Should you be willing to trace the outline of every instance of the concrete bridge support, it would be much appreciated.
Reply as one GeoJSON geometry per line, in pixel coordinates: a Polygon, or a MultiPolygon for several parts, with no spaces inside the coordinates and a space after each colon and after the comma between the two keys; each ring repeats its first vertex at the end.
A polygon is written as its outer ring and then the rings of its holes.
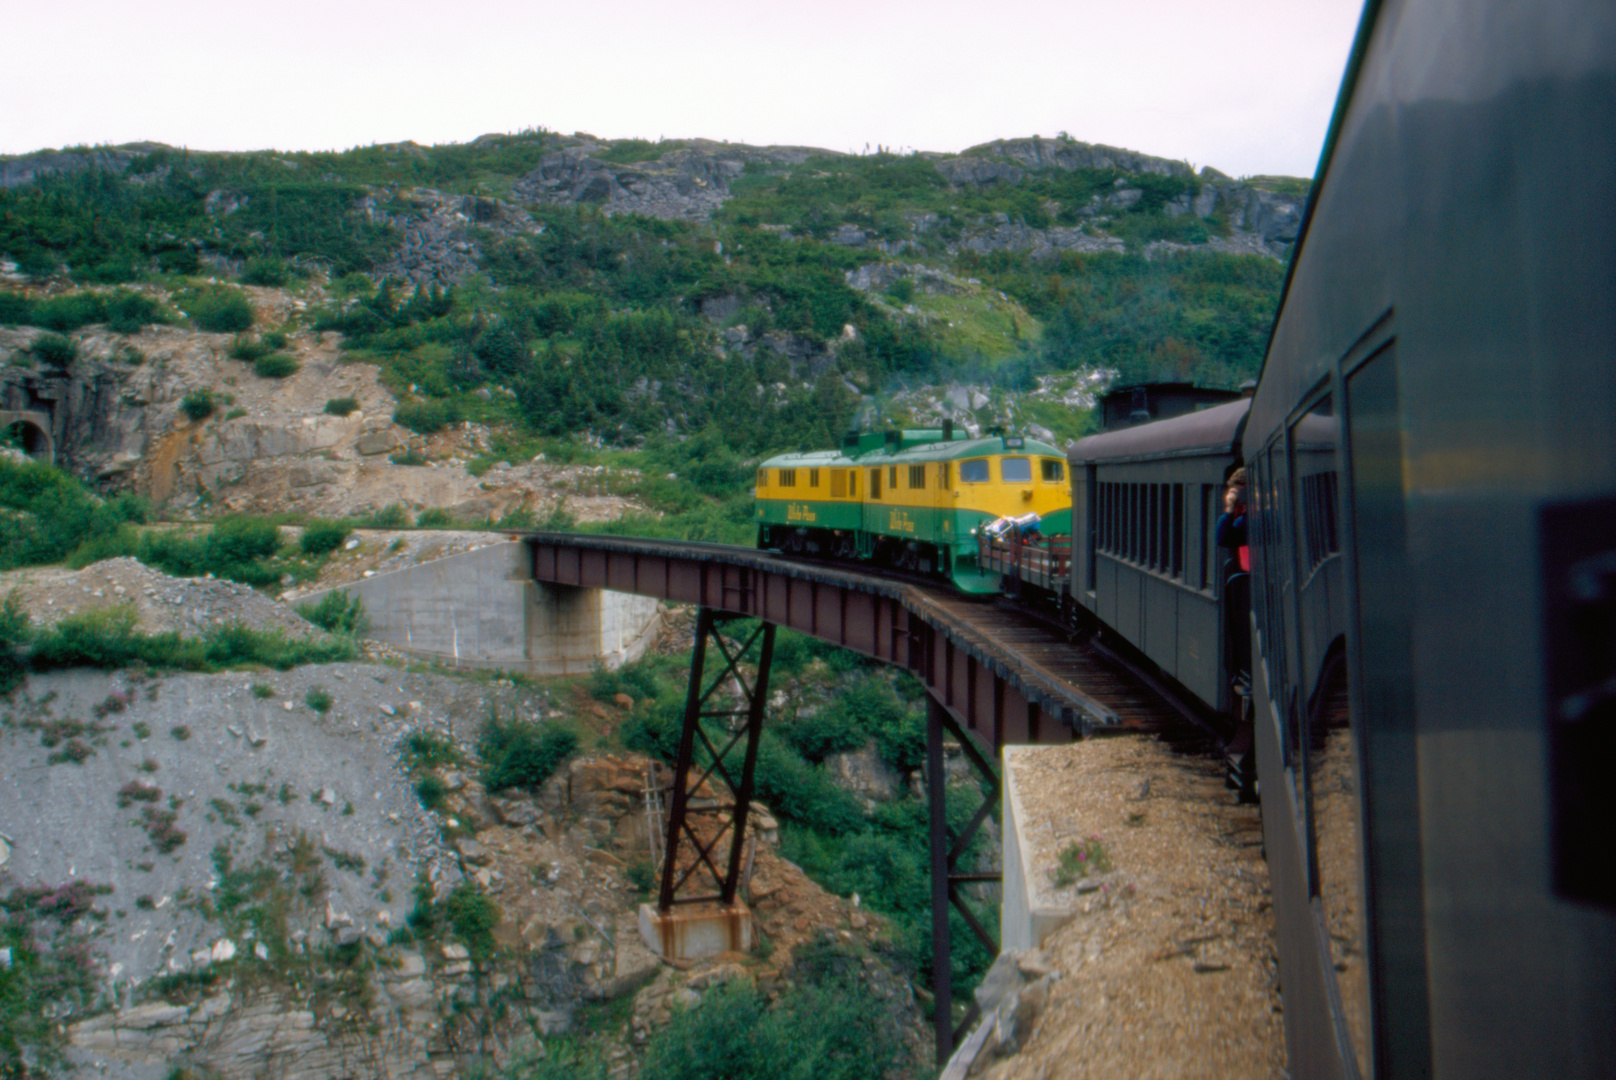
{"type": "Polygon", "coordinates": [[[519,542],[497,544],[366,579],[343,588],[363,601],[370,620],[369,636],[414,656],[460,667],[499,669],[537,676],[584,674],[600,663],[612,669],[642,656],[660,626],[661,603],[655,599],[598,589],[535,582],[527,546],[519,542]]]}

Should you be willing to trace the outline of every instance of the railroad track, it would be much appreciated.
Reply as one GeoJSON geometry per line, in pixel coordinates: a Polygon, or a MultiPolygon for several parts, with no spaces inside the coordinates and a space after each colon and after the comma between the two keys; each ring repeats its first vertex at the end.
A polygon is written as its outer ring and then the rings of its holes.
{"type": "Polygon", "coordinates": [[[1220,748],[1225,737],[1160,679],[1094,637],[1067,628],[1055,614],[1003,597],[976,597],[960,594],[925,576],[899,571],[859,566],[854,570],[817,560],[778,555],[777,560],[819,567],[835,565],[853,575],[905,584],[915,591],[926,605],[951,617],[1027,665],[1091,698],[1116,718],[1116,723],[1093,728],[1095,734],[1158,733],[1184,749],[1203,743],[1209,752],[1220,748]]]}

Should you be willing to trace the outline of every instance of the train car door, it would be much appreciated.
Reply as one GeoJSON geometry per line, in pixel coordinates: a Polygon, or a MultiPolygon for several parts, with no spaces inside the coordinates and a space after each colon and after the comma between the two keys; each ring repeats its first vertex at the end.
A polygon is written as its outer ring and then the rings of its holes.
{"type": "Polygon", "coordinates": [[[1395,343],[1382,336],[1381,346],[1358,365],[1343,364],[1346,497],[1348,564],[1350,708],[1356,722],[1365,852],[1365,894],[1371,966],[1374,1074],[1399,1077],[1429,1075],[1431,1064],[1422,846],[1412,636],[1410,571],[1405,520],[1404,454],[1395,343]]]}

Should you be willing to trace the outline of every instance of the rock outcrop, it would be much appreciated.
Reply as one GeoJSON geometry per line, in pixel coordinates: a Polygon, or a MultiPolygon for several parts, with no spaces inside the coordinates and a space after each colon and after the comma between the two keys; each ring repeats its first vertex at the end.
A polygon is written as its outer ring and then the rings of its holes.
{"type": "MultiPolygon", "coordinates": [[[[1237,181],[1206,167],[1198,176],[1188,164],[1109,146],[1035,137],[982,144],[957,155],[922,154],[951,186],[967,189],[1016,184],[1043,170],[1112,169],[1124,174],[1110,193],[1096,196],[1073,212],[1080,218],[1098,219],[1098,227],[1032,227],[1003,213],[962,225],[963,236],[946,244],[948,254],[1029,251],[1037,258],[1065,252],[1122,251],[1124,242],[1103,232],[1106,215],[1125,211],[1145,195],[1126,175],[1153,175],[1196,182],[1199,191],[1172,199],[1162,209],[1169,217],[1225,215],[1232,235],[1181,247],[1282,257],[1295,239],[1304,200],[1237,181]]],[[[538,202],[599,205],[605,213],[629,213],[661,218],[706,221],[731,196],[730,183],[750,168],[778,172],[817,156],[832,160],[848,155],[803,147],[758,147],[696,140],[679,143],[657,157],[628,164],[613,163],[610,144],[582,138],[549,155],[513,188],[514,199],[538,202]]],[[[844,223],[824,238],[830,243],[879,251],[894,258],[924,246],[923,238],[940,224],[937,214],[914,212],[905,215],[911,237],[879,238],[860,225],[844,223]]]]}
{"type": "Polygon", "coordinates": [[[941,158],[936,163],[939,172],[955,186],[982,186],[998,183],[1017,183],[1033,170],[1113,169],[1127,173],[1188,177],[1195,175],[1188,163],[1155,157],[1133,151],[1067,139],[1034,138],[999,140],[970,148],[961,155],[941,158]]]}
{"type": "Polygon", "coordinates": [[[749,163],[776,168],[796,165],[828,151],[802,147],[755,147],[702,140],[683,141],[655,159],[628,164],[616,164],[607,159],[608,145],[586,140],[546,156],[538,167],[519,181],[512,192],[518,198],[538,202],[599,204],[608,212],[631,213],[666,219],[707,220],[730,194],[729,182],[743,174],[749,163]]]}
{"type": "MultiPolygon", "coordinates": [[[[437,508],[462,521],[497,520],[513,512],[547,513],[564,503],[578,521],[617,517],[632,503],[608,492],[598,469],[533,462],[502,463],[478,477],[467,470],[467,461],[491,447],[487,429],[461,424],[426,438],[391,421],[398,400],[379,382],[379,368],[341,360],[337,334],[292,333],[286,349],[300,362],[299,371],[283,379],[262,379],[248,363],[230,358],[233,337],[158,325],[124,336],[94,325],[71,334],[79,355],[69,369],[44,368],[29,360],[39,329],[0,327],[0,387],[0,409],[37,411],[49,416],[57,463],[109,490],[129,490],[177,513],[217,505],[242,513],[302,512],[319,517],[355,517],[398,503],[413,512],[437,508]],[[182,408],[187,394],[206,389],[216,395],[216,410],[194,420],[182,408]],[[358,409],[344,417],[325,413],[327,401],[352,397],[358,409]],[[401,465],[391,459],[408,452],[422,465],[401,465]]],[[[283,320],[295,307],[279,289],[249,288],[267,326],[283,320]]]]}
{"type": "Polygon", "coordinates": [[[0,157],[0,188],[9,188],[33,182],[48,176],[72,173],[93,168],[122,174],[137,157],[168,148],[161,144],[142,142],[113,147],[84,147],[60,150],[43,150],[28,154],[0,157]]]}

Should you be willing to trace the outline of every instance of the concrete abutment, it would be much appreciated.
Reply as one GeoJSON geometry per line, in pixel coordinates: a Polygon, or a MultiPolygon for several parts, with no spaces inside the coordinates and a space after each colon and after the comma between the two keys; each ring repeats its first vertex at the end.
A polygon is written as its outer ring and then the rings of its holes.
{"type": "MultiPolygon", "coordinates": [[[[369,578],[330,591],[345,591],[361,599],[370,622],[368,636],[414,656],[462,668],[498,669],[534,676],[585,674],[599,664],[613,669],[642,656],[661,626],[662,605],[657,599],[596,589],[544,583],[533,580],[527,546],[520,542],[504,542],[369,578]]],[[[311,594],[316,601],[326,593],[311,594]]]]}

